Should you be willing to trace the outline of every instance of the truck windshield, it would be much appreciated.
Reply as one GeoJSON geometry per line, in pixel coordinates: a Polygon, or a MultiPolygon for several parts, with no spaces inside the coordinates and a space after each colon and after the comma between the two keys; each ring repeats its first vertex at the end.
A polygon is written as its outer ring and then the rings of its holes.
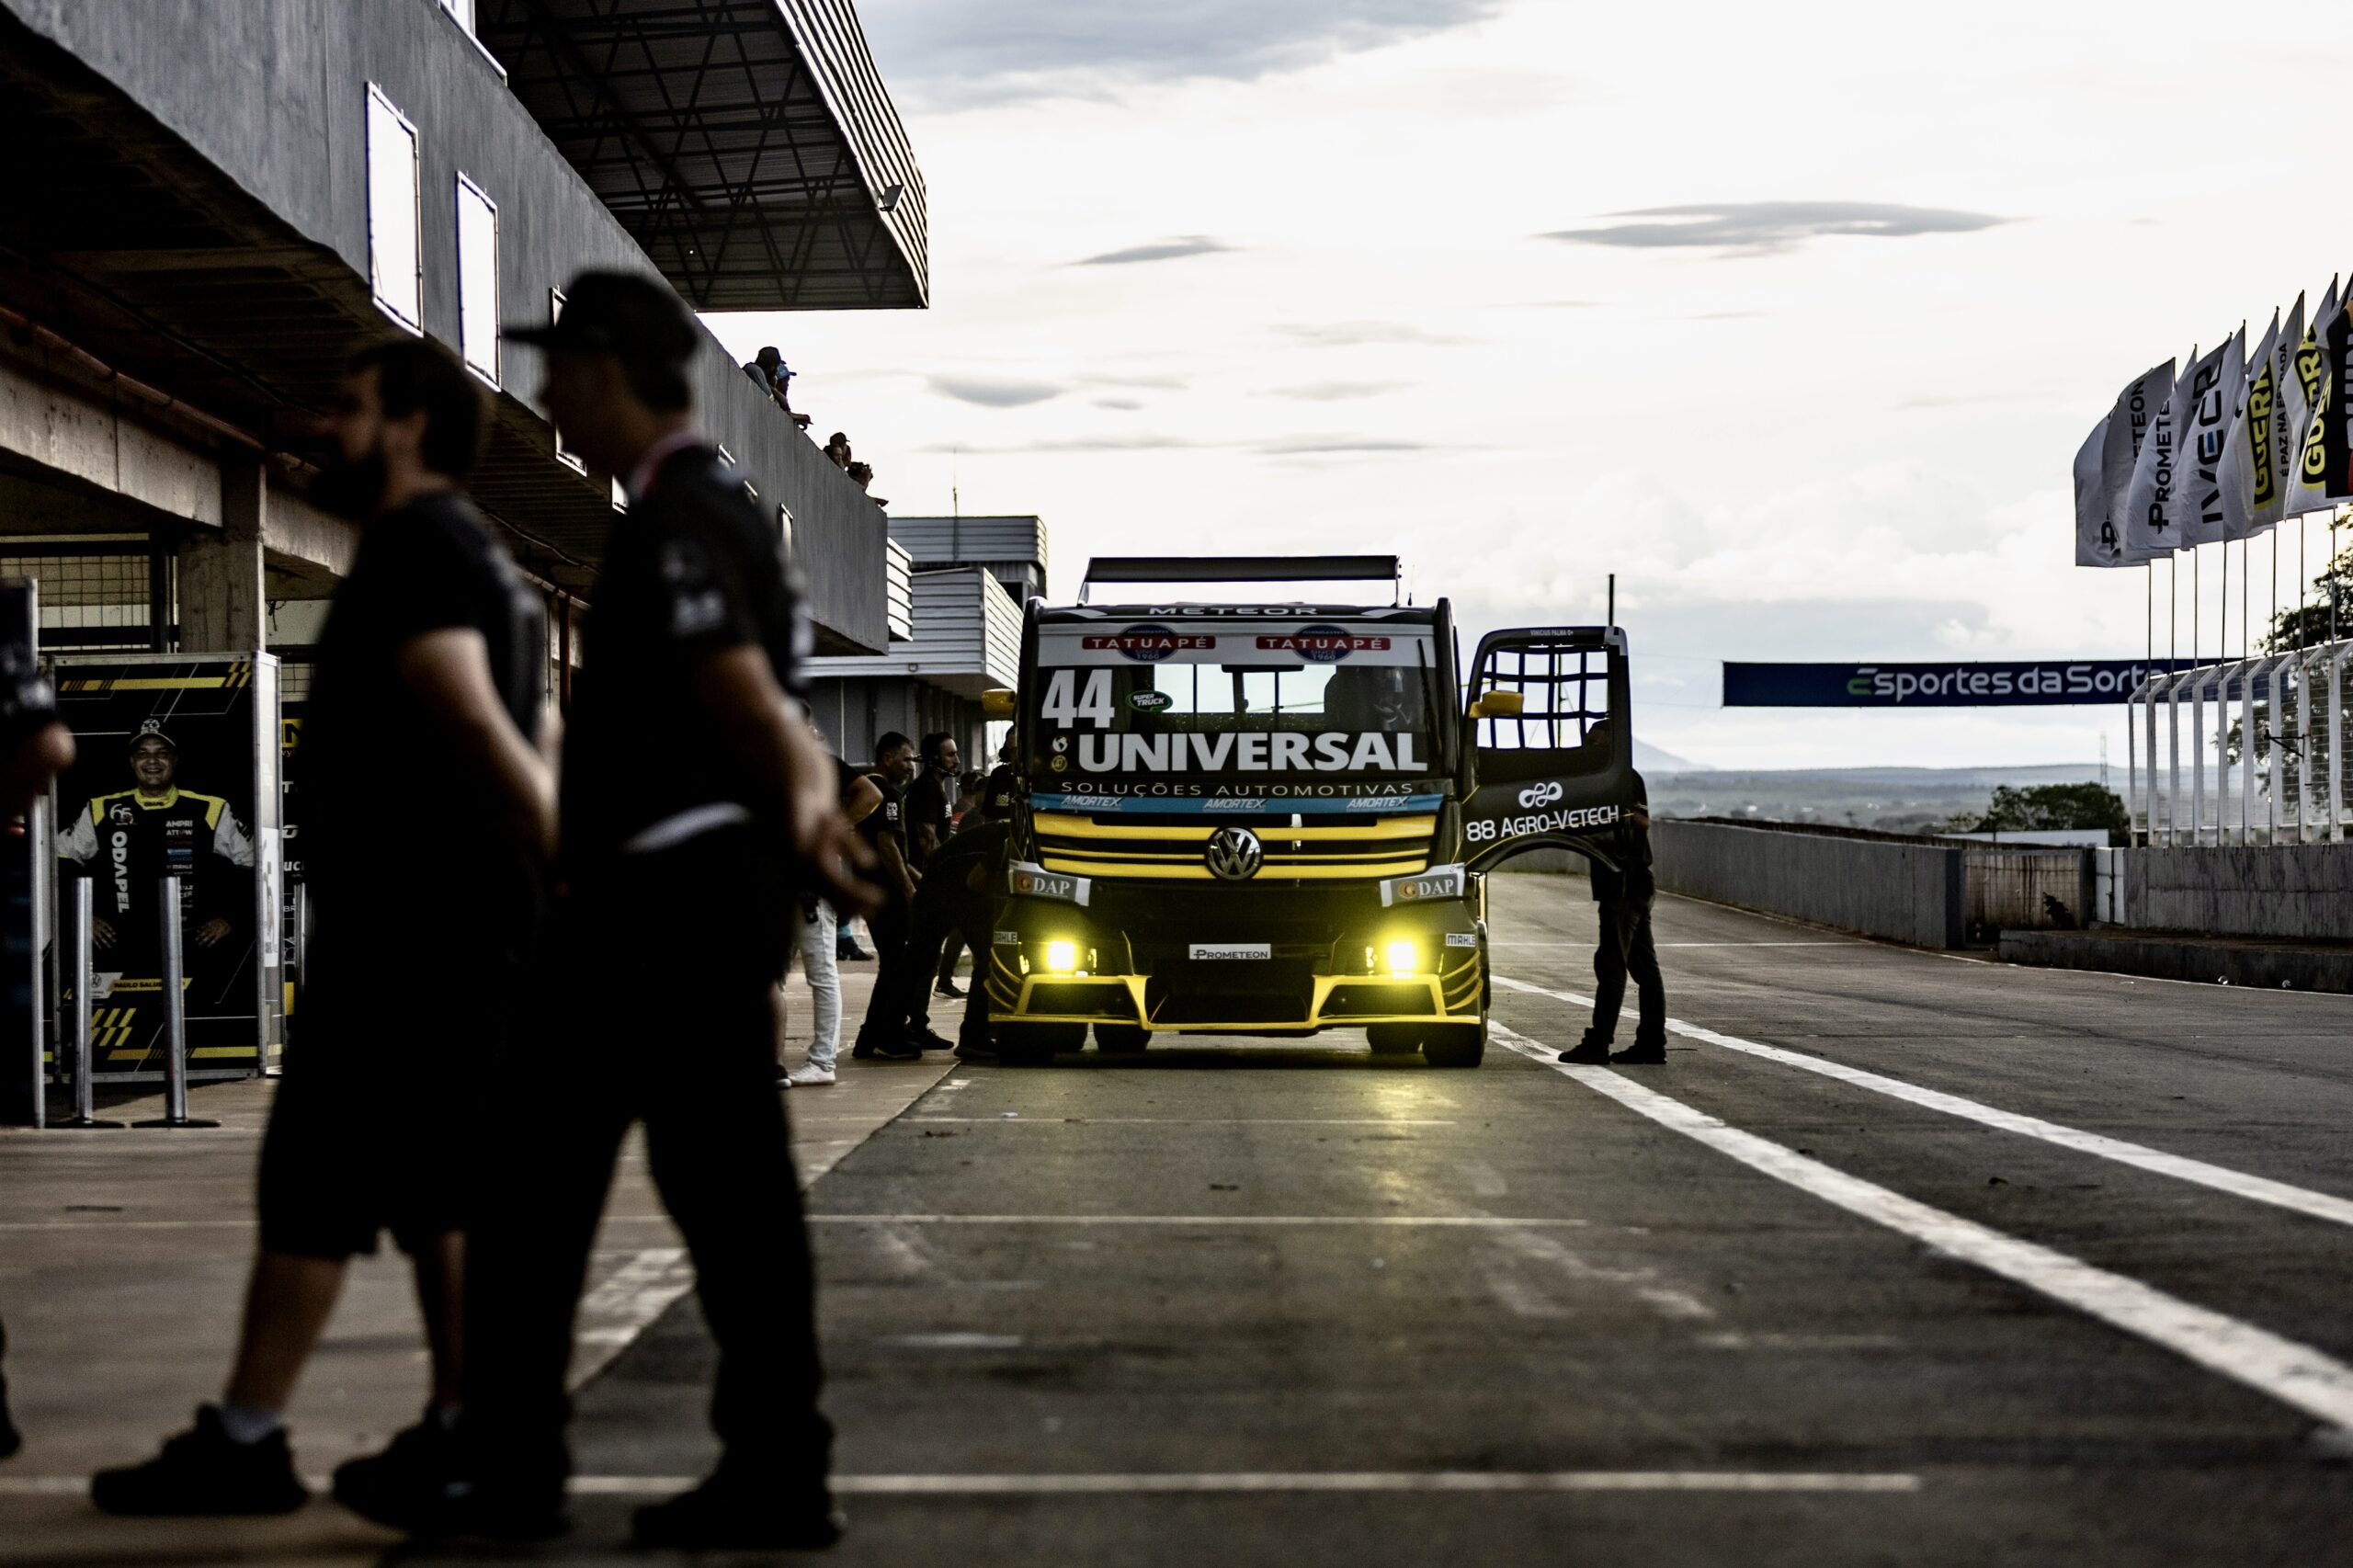
{"type": "Polygon", "coordinates": [[[1279,627],[1220,625],[1042,628],[1031,695],[1040,754],[1055,773],[1094,776],[1116,773],[1426,774],[1433,769],[1434,663],[1427,627],[1279,627]]]}

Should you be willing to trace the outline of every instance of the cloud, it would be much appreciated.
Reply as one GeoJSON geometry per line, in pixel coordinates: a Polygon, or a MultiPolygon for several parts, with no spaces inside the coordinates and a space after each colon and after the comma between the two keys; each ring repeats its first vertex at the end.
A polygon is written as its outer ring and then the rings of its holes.
{"type": "Polygon", "coordinates": [[[1132,246],[1097,255],[1071,264],[1074,266],[1114,266],[1178,259],[1205,255],[1233,252],[1238,248],[1210,236],[1193,235],[1132,246]]]}
{"type": "Polygon", "coordinates": [[[984,6],[967,0],[867,0],[858,13],[886,79],[914,101],[957,108],[1062,97],[1107,97],[1128,85],[1205,78],[1245,81],[1477,22],[1496,12],[1502,0],[1165,0],[1151,6],[1108,4],[1103,0],[1002,0],[984,6]]]}
{"type": "Polygon", "coordinates": [[[1142,401],[1131,398],[1095,399],[1095,407],[1119,412],[1137,412],[1145,406],[1142,401]]]}
{"type": "Polygon", "coordinates": [[[1376,397],[1404,388],[1407,383],[1396,381],[1332,381],[1302,385],[1273,389],[1269,395],[1309,402],[1337,402],[1376,397]]]}
{"type": "Polygon", "coordinates": [[[1599,227],[1556,231],[1539,236],[1560,241],[1633,248],[1696,248],[1766,255],[1817,238],[1840,235],[1893,238],[1973,232],[2012,222],[2007,218],[1965,210],[1867,202],[1769,201],[1665,206],[1608,214],[1610,220],[1645,220],[1610,222],[1599,227]]]}
{"type": "Polygon", "coordinates": [[[1188,437],[1155,434],[1061,437],[1010,445],[985,447],[961,444],[927,446],[922,449],[926,452],[989,455],[1108,453],[1196,449],[1213,444],[1188,437]]]}
{"type": "Polygon", "coordinates": [[[1009,408],[1025,406],[1049,401],[1062,394],[1065,389],[1058,384],[1040,381],[955,375],[930,376],[929,384],[937,392],[957,400],[986,407],[1009,408]]]}
{"type": "Polygon", "coordinates": [[[1329,437],[1295,438],[1262,443],[1254,449],[1264,455],[1284,457],[1337,455],[1385,454],[1465,449],[1458,447],[1409,439],[1364,437],[1329,437]]]}
{"type": "Polygon", "coordinates": [[[1279,325],[1275,330],[1302,345],[1316,347],[1354,347],[1374,345],[1434,346],[1461,345],[1473,340],[1460,336],[1436,334],[1405,323],[1363,320],[1317,324],[1288,324],[1279,325]]]}

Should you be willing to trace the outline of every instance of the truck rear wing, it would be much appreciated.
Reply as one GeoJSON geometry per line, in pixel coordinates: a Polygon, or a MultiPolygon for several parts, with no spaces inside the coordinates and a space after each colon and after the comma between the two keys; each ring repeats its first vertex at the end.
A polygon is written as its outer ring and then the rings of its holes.
{"type": "Polygon", "coordinates": [[[1086,604],[1094,585],[1211,583],[1386,582],[1392,585],[1392,603],[1403,604],[1403,572],[1399,558],[1392,555],[1323,555],[1319,556],[1097,557],[1091,561],[1078,596],[1078,604],[1086,604]]]}

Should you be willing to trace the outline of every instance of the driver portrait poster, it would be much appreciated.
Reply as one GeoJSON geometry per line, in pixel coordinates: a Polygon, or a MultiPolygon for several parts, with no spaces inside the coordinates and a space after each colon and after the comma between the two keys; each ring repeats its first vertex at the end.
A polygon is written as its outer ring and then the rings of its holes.
{"type": "Polygon", "coordinates": [[[55,661],[59,714],[75,734],[76,762],[58,781],[55,818],[60,940],[69,932],[75,881],[90,887],[92,1066],[97,1075],[161,1074],[168,1047],[162,995],[165,922],[176,920],[179,933],[190,1075],[247,1075],[274,1062],[280,1017],[278,896],[280,863],[276,661],[266,654],[66,656],[55,661]],[[176,900],[165,898],[165,877],[176,879],[176,900]]]}

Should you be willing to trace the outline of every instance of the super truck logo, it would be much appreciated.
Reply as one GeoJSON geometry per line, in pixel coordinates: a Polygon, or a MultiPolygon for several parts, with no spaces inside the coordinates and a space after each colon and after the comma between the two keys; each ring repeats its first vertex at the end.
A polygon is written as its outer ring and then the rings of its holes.
{"type": "Polygon", "coordinates": [[[1214,650],[1218,642],[1214,635],[1177,632],[1165,626],[1147,623],[1131,626],[1115,633],[1087,634],[1081,639],[1081,647],[1090,651],[1112,651],[1131,661],[1148,663],[1163,662],[1176,653],[1214,650]]]}
{"type": "Polygon", "coordinates": [[[1258,651],[1294,653],[1310,663],[1336,664],[1358,652],[1385,652],[1392,646],[1388,636],[1352,633],[1336,626],[1311,626],[1293,633],[1259,635],[1255,641],[1258,651]]]}

